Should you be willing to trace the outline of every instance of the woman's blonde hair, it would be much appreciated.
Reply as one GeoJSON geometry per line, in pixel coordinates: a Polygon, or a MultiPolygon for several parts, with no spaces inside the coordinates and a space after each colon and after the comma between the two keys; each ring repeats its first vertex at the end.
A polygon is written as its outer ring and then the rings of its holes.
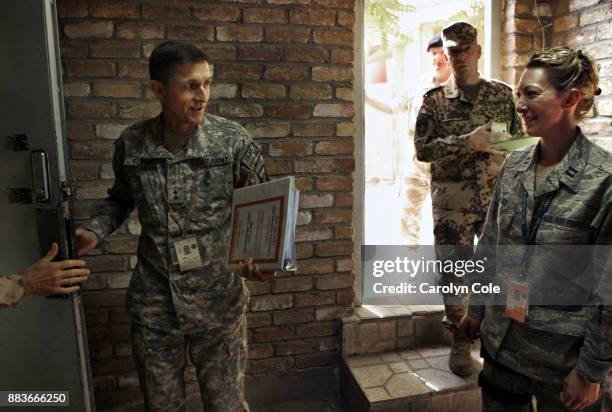
{"type": "Polygon", "coordinates": [[[601,90],[598,86],[599,80],[598,71],[593,59],[580,50],[576,51],[567,47],[556,47],[543,50],[533,55],[526,66],[528,68],[534,68],[541,67],[547,69],[549,81],[558,92],[564,92],[572,89],[576,89],[580,91],[582,96],[576,108],[575,115],[577,119],[581,119],[590,110],[594,103],[594,96],[601,94],[601,90]]]}

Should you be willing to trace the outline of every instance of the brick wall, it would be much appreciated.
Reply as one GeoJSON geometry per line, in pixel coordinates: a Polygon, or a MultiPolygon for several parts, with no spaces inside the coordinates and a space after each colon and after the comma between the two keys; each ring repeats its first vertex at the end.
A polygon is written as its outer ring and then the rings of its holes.
{"type": "MultiPolygon", "coordinates": [[[[301,194],[301,209],[297,236],[300,272],[281,276],[269,283],[248,283],[252,296],[248,317],[250,350],[249,373],[266,374],[331,364],[338,355],[339,339],[338,317],[349,312],[353,301],[352,222],[354,153],[353,94],[353,27],[355,19],[352,0],[128,1],[59,0],[60,42],[63,69],[71,174],[75,191],[75,216],[81,221],[88,218],[94,201],[104,198],[114,176],[111,168],[112,144],[126,125],[158,114],[159,106],[148,89],[147,58],[154,47],[165,39],[184,40],[201,46],[214,63],[215,79],[209,111],[241,122],[264,148],[268,172],[272,176],[295,174],[301,194]]],[[[139,225],[134,215],[125,225],[105,242],[88,261],[94,275],[85,287],[84,300],[96,393],[99,403],[116,403],[139,396],[129,340],[129,324],[124,308],[125,294],[134,265],[139,225]]],[[[188,377],[193,390],[193,375],[188,377]]]]}
{"type": "MultiPolygon", "coordinates": [[[[612,2],[608,0],[538,0],[538,10],[541,24],[544,28],[545,47],[558,46],[567,46],[585,51],[596,60],[599,67],[601,95],[597,99],[593,109],[580,125],[585,133],[599,144],[612,151],[612,2]]],[[[542,47],[541,27],[537,20],[534,0],[504,0],[502,9],[503,13],[502,78],[512,86],[516,84],[531,54],[542,47]]]]}

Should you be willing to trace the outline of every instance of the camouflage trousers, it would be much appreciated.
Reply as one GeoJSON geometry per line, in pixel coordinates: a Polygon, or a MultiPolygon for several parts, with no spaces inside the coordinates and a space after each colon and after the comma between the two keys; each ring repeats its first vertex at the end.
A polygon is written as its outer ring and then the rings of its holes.
{"type": "MultiPolygon", "coordinates": [[[[480,214],[465,213],[460,211],[434,208],[433,212],[435,249],[437,259],[443,261],[449,260],[454,261],[471,259],[473,253],[475,236],[480,236],[484,222],[485,216],[480,214]]],[[[459,293],[455,294],[443,294],[445,313],[444,324],[451,329],[457,326],[463,316],[466,312],[468,295],[459,293]]],[[[438,277],[438,284],[444,286],[452,284],[457,286],[470,285],[467,276],[450,272],[441,272],[438,277]]]]}
{"type": "MultiPolygon", "coordinates": [[[[535,397],[538,412],[553,412],[570,411],[560,402],[561,385],[531,378],[509,369],[499,364],[485,359],[479,380],[479,384],[482,389],[483,412],[530,412],[534,410],[532,406],[533,398],[535,397]]],[[[601,410],[600,401],[588,408],[580,410],[586,412],[597,412],[601,410]]]]}
{"type": "Polygon", "coordinates": [[[249,408],[244,396],[244,378],[247,357],[246,353],[247,345],[246,322],[243,314],[234,325],[229,325],[222,334],[195,333],[186,335],[179,331],[168,332],[149,328],[136,323],[132,323],[132,346],[142,392],[144,396],[146,411],[185,411],[185,387],[183,378],[187,353],[195,368],[203,405],[205,411],[249,412],[249,408]]]}
{"type": "Polygon", "coordinates": [[[427,196],[430,191],[430,179],[429,164],[424,162],[419,162],[415,156],[412,160],[413,164],[401,179],[402,208],[401,227],[402,236],[405,237],[409,245],[419,245],[422,209],[427,196]]]}

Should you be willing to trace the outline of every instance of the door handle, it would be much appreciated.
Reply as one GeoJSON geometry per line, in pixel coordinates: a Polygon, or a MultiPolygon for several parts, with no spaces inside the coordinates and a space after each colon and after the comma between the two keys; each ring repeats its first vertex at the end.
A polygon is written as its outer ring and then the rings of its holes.
{"type": "Polygon", "coordinates": [[[35,201],[39,203],[44,203],[50,201],[48,162],[47,153],[41,150],[33,150],[31,153],[31,160],[33,184],[33,192],[35,201]]]}

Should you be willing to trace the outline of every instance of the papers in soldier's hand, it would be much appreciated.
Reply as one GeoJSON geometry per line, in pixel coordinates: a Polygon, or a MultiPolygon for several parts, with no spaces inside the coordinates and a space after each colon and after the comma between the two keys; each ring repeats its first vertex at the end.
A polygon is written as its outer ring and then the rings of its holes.
{"type": "Polygon", "coordinates": [[[253,263],[257,263],[262,271],[278,270],[283,271],[293,271],[298,269],[295,254],[295,230],[299,199],[299,193],[295,188],[294,177],[290,176],[281,179],[234,190],[233,194],[231,234],[228,256],[228,267],[236,270],[241,262],[253,257],[253,263]]]}

